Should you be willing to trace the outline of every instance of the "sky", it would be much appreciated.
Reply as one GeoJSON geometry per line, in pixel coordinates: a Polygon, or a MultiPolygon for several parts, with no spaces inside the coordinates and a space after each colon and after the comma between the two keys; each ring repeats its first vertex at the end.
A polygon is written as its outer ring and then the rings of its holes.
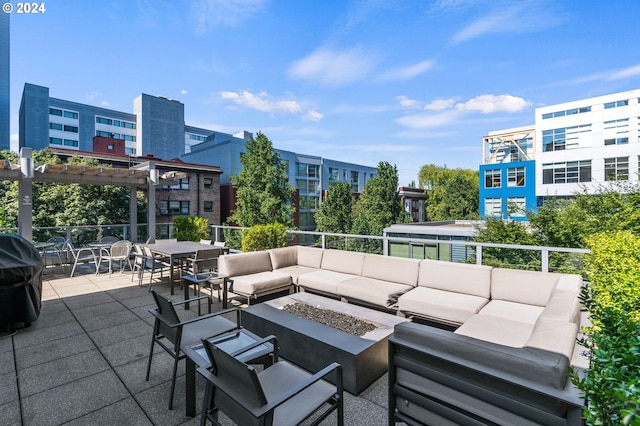
{"type": "Polygon", "coordinates": [[[631,0],[515,0],[358,0],[46,0],[44,14],[23,14],[11,13],[11,147],[17,151],[19,104],[25,82],[49,87],[52,97],[133,113],[133,99],[142,93],[176,99],[184,104],[186,124],[232,134],[242,131],[265,133],[275,148],[376,167],[381,160],[397,165],[401,186],[418,180],[418,172],[424,164],[475,169],[482,163],[482,139],[488,132],[534,124],[534,112],[537,107],[640,88],[640,24],[640,2],[631,0]]]}

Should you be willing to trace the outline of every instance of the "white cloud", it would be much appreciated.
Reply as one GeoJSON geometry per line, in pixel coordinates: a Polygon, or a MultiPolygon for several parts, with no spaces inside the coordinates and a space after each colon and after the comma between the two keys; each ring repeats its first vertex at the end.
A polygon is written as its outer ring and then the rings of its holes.
{"type": "Polygon", "coordinates": [[[395,99],[402,107],[410,109],[416,109],[421,108],[421,102],[413,99],[408,98],[407,96],[401,95],[395,98],[395,99]]]}
{"type": "Polygon", "coordinates": [[[436,111],[440,111],[451,108],[453,107],[457,99],[453,98],[449,98],[451,99],[437,99],[428,104],[424,107],[425,110],[436,111]]]}
{"type": "Polygon", "coordinates": [[[301,118],[306,121],[312,121],[317,122],[321,120],[324,116],[323,114],[314,110],[310,110],[301,118]]]}
{"type": "Polygon", "coordinates": [[[355,82],[370,73],[377,60],[374,56],[365,52],[360,48],[356,48],[340,51],[332,50],[328,48],[318,48],[310,55],[291,64],[288,71],[289,75],[294,78],[315,81],[323,85],[336,87],[346,85],[355,82]]]}
{"type": "Polygon", "coordinates": [[[525,99],[509,95],[481,95],[469,100],[466,102],[456,104],[455,108],[460,111],[479,111],[485,114],[496,112],[517,112],[527,108],[530,104],[525,99]]]}
{"type": "Polygon", "coordinates": [[[111,106],[110,102],[106,101],[101,101],[100,104],[102,106],[108,107],[111,106]]]}
{"type": "Polygon", "coordinates": [[[98,98],[102,97],[102,93],[98,91],[92,91],[94,92],[87,93],[85,96],[86,100],[88,101],[92,101],[98,98]]]}
{"type": "Polygon", "coordinates": [[[264,91],[254,94],[248,91],[233,92],[229,91],[224,91],[219,94],[224,99],[229,100],[235,103],[236,105],[274,114],[279,112],[290,113],[297,113],[301,112],[301,107],[295,100],[283,100],[275,101],[264,91]]]}
{"type": "Polygon", "coordinates": [[[640,64],[613,72],[608,76],[607,80],[618,80],[623,79],[640,76],[640,64]]]}
{"type": "Polygon", "coordinates": [[[192,18],[195,23],[195,30],[201,33],[206,32],[221,26],[233,27],[238,25],[260,12],[266,4],[267,0],[197,0],[192,3],[192,18]]]}
{"type": "Polygon", "coordinates": [[[458,119],[461,115],[461,112],[456,110],[450,110],[448,111],[442,112],[435,114],[427,114],[425,113],[409,115],[401,117],[395,120],[397,123],[410,128],[432,128],[444,126],[452,123],[458,119]]]}
{"type": "Polygon", "coordinates": [[[186,89],[182,89],[180,93],[180,94],[185,95],[188,93],[186,89]]]}
{"type": "Polygon", "coordinates": [[[415,77],[427,71],[433,67],[434,62],[425,60],[416,64],[404,67],[391,69],[382,74],[380,78],[382,80],[407,80],[415,77]]]}

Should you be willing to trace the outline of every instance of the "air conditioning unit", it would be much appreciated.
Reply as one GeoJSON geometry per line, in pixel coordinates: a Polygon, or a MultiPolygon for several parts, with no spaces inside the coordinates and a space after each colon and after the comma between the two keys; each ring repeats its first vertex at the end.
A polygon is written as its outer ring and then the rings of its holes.
{"type": "Polygon", "coordinates": [[[164,209],[162,211],[161,209],[161,214],[164,215],[168,215],[168,210],[164,209]]]}

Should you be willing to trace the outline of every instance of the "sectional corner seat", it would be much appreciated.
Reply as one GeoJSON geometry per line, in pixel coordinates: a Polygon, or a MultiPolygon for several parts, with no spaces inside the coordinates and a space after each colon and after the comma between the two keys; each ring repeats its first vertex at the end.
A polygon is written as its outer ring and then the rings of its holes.
{"type": "MultiPolygon", "coordinates": [[[[422,341],[433,343],[444,358],[460,357],[477,364],[482,357],[488,360],[484,370],[476,374],[491,383],[498,371],[511,365],[511,374],[534,387],[551,388],[555,392],[570,391],[571,386],[567,379],[570,362],[580,357],[580,346],[575,344],[581,319],[579,295],[583,283],[582,277],[578,275],[495,268],[489,266],[403,258],[300,246],[293,246],[266,251],[220,256],[219,272],[233,280],[233,292],[249,298],[285,289],[307,291],[355,302],[408,317],[422,319],[439,327],[413,323],[396,326],[406,341],[412,332],[422,341]]],[[[544,400],[542,412],[548,411],[544,400]]]]}

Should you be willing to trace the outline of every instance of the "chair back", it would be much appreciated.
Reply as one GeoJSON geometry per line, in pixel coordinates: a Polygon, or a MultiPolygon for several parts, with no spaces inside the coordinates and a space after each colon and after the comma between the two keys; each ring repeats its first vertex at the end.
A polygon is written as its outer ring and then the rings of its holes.
{"type": "Polygon", "coordinates": [[[128,241],[118,241],[112,244],[110,251],[111,258],[117,258],[119,257],[124,258],[128,258],[130,253],[132,244],[128,241]]]}
{"type": "Polygon", "coordinates": [[[201,244],[211,245],[212,241],[212,240],[201,239],[200,241],[200,245],[201,244]]]}
{"type": "Polygon", "coordinates": [[[197,250],[195,254],[194,269],[194,273],[197,273],[201,271],[206,270],[212,271],[217,269],[217,260],[221,253],[221,248],[213,248],[211,249],[197,250]]]}
{"type": "Polygon", "coordinates": [[[177,346],[180,346],[181,327],[169,327],[173,325],[180,323],[180,319],[175,310],[173,303],[167,298],[159,294],[154,290],[150,290],[153,296],[157,306],[157,314],[156,321],[158,321],[158,328],[157,332],[167,338],[172,343],[177,346]]]}
{"type": "Polygon", "coordinates": [[[244,425],[256,424],[261,421],[248,413],[247,408],[254,409],[263,406],[268,402],[255,368],[243,362],[222,350],[206,339],[202,339],[203,344],[212,364],[210,370],[220,382],[214,387],[213,406],[217,407],[236,423],[244,425]]]}
{"type": "Polygon", "coordinates": [[[226,242],[222,241],[214,241],[213,244],[216,247],[225,247],[226,242]]]}

